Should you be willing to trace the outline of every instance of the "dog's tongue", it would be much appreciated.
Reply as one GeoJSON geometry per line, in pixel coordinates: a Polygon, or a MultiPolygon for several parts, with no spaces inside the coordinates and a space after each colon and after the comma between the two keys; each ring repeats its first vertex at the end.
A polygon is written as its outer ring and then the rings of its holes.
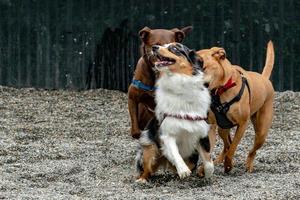
{"type": "Polygon", "coordinates": [[[158,66],[163,66],[172,64],[172,62],[168,61],[159,61],[155,62],[155,65],[158,66]]]}

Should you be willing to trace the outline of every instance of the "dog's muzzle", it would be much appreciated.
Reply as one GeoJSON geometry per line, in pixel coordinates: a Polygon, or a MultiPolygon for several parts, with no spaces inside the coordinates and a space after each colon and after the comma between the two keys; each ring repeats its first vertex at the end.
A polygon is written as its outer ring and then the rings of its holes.
{"type": "Polygon", "coordinates": [[[159,48],[159,46],[158,45],[154,45],[153,44],[152,49],[153,54],[157,53],[157,52],[159,48]]]}

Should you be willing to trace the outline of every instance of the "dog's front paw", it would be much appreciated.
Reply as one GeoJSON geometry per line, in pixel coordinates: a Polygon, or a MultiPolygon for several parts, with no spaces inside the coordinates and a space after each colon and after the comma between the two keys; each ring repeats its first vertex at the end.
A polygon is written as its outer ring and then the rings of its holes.
{"type": "Polygon", "coordinates": [[[254,169],[253,162],[249,162],[248,159],[246,165],[246,170],[248,173],[252,173],[254,169]]]}
{"type": "Polygon", "coordinates": [[[214,170],[214,166],[213,162],[209,162],[204,165],[203,164],[199,167],[198,172],[198,176],[202,178],[204,177],[206,178],[210,178],[213,174],[214,170]]]}
{"type": "Polygon", "coordinates": [[[226,157],[224,163],[224,171],[225,173],[229,173],[232,169],[233,168],[233,164],[232,159],[230,159],[226,157]]]}
{"type": "Polygon", "coordinates": [[[144,184],[147,183],[147,180],[143,178],[140,178],[135,181],[135,182],[140,184],[144,184]]]}
{"type": "Polygon", "coordinates": [[[198,170],[198,175],[201,179],[202,178],[205,176],[204,167],[205,166],[201,165],[198,170]]]}
{"type": "Polygon", "coordinates": [[[191,172],[191,171],[188,167],[183,165],[183,166],[178,167],[177,172],[180,178],[181,179],[185,178],[189,176],[190,176],[191,172]]]}
{"type": "Polygon", "coordinates": [[[222,164],[224,161],[224,154],[222,153],[220,153],[220,156],[219,154],[215,160],[214,159],[214,163],[215,165],[222,164]]]}
{"type": "Polygon", "coordinates": [[[206,162],[204,166],[205,178],[210,178],[213,174],[214,170],[214,166],[213,162],[207,162],[207,164],[206,162]]]}

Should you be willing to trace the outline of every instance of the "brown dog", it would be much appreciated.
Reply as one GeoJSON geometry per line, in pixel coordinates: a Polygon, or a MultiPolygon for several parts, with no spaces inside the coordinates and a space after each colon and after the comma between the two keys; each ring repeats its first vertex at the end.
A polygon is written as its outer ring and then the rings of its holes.
{"type": "Polygon", "coordinates": [[[151,30],[150,28],[146,27],[139,31],[139,35],[142,42],[141,49],[141,53],[142,57],[138,61],[134,74],[133,81],[128,90],[128,107],[130,115],[131,121],[131,136],[136,139],[140,137],[140,133],[145,127],[148,122],[154,115],[153,110],[155,106],[154,100],[155,80],[155,74],[153,70],[155,59],[151,53],[151,49],[152,45],[161,45],[173,42],[181,42],[185,37],[193,28],[189,26],[180,30],[176,28],[172,29],[173,30],[157,29],[151,30]]]}
{"type": "Polygon", "coordinates": [[[211,109],[214,114],[211,119],[218,123],[218,132],[224,143],[224,148],[215,161],[215,163],[219,163],[224,162],[224,171],[227,172],[231,171],[233,164],[232,160],[238,144],[243,136],[248,124],[250,118],[252,122],[255,130],[255,136],[254,145],[248,155],[246,163],[246,168],[248,172],[253,172],[253,163],[257,150],[264,144],[267,134],[272,122],[273,114],[273,108],[274,90],[272,84],[269,79],[274,65],[274,51],[273,44],[270,40],[267,47],[267,53],[265,65],[262,74],[244,70],[240,67],[232,64],[226,58],[226,54],[224,48],[215,47],[198,51],[197,53],[203,61],[203,67],[205,78],[209,84],[208,86],[211,91],[212,99],[211,109]],[[237,126],[236,132],[232,140],[230,136],[230,127],[237,126]]]}

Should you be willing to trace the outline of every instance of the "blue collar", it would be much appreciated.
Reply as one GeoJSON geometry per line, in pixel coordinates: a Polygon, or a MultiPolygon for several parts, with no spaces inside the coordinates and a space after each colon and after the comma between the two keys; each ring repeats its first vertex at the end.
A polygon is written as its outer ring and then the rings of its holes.
{"type": "Polygon", "coordinates": [[[133,86],[139,89],[141,89],[147,91],[153,91],[157,89],[155,86],[150,86],[146,85],[140,81],[138,80],[133,79],[132,82],[133,86]]]}

